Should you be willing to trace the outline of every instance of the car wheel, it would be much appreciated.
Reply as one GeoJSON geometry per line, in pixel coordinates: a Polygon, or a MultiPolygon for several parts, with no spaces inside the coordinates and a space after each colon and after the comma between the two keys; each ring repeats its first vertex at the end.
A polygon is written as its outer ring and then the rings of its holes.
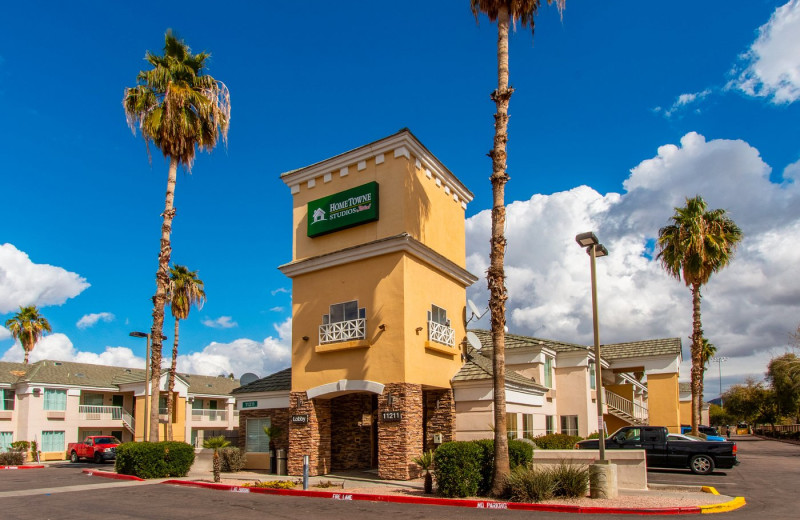
{"type": "Polygon", "coordinates": [[[693,473],[700,475],[706,475],[712,473],[714,469],[714,461],[710,456],[706,455],[696,455],[691,458],[690,463],[690,468],[693,473]]]}
{"type": "Polygon", "coordinates": [[[95,452],[93,459],[95,463],[100,464],[101,464],[105,461],[104,460],[101,453],[99,452],[95,452]]]}
{"type": "Polygon", "coordinates": [[[79,462],[79,457],[78,457],[76,452],[74,451],[72,451],[69,458],[71,463],[75,463],[79,462]]]}

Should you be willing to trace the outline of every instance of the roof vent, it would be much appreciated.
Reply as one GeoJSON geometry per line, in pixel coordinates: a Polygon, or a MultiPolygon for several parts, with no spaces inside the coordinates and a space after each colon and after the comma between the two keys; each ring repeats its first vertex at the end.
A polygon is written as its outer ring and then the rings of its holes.
{"type": "Polygon", "coordinates": [[[125,372],[128,373],[132,373],[132,370],[130,369],[125,369],[125,372]]]}
{"type": "Polygon", "coordinates": [[[76,377],[85,377],[85,374],[80,372],[75,374],[76,377]]]}
{"type": "Polygon", "coordinates": [[[208,386],[206,387],[213,388],[213,385],[209,383],[210,384],[205,385],[208,386]]]}
{"type": "Polygon", "coordinates": [[[54,362],[54,365],[57,366],[61,366],[62,364],[62,362],[59,362],[58,361],[54,362]]]}

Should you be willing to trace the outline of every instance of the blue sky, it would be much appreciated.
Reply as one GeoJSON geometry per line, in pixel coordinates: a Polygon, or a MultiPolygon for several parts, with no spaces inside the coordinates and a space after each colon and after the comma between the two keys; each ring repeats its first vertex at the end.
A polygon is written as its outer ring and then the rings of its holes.
{"type": "MultiPolygon", "coordinates": [[[[16,2],[4,6],[0,27],[0,171],[4,195],[0,213],[0,320],[9,318],[18,305],[38,304],[54,330],[37,348],[34,356],[116,364],[140,363],[144,342],[127,336],[131,330],[149,330],[167,168],[156,149],[149,165],[142,139],[127,128],[121,104],[124,88],[134,84],[146,50],[161,52],[165,30],[172,27],[195,51],[210,50],[209,72],[229,86],[233,108],[228,146],[198,157],[191,174],[178,173],[172,261],[200,270],[209,301],[181,324],[182,369],[206,373],[255,371],[260,376],[288,365],[291,283],[275,268],[291,259],[291,194],[278,175],[408,128],[476,194],[467,209],[468,268],[482,277],[488,253],[489,162],[494,106],[488,95],[496,87],[496,26],[483,17],[477,25],[466,0],[459,2],[164,2],[16,2]]],[[[800,257],[791,242],[800,240],[800,1],[708,1],[675,5],[658,2],[568,0],[562,17],[552,5],[540,10],[534,39],[522,26],[512,35],[509,164],[509,327],[512,332],[585,343],[592,341],[587,297],[588,264],[573,241],[574,234],[593,228],[612,252],[600,267],[601,339],[607,342],[680,335],[686,351],[691,327],[689,290],[664,274],[652,260],[652,239],[685,197],[702,193],[713,207],[727,208],[747,236],[733,265],[712,279],[704,294],[705,335],[730,359],[723,367],[725,385],[763,374],[769,356],[782,352],[800,320],[800,287],[792,274],[800,257]]],[[[21,349],[0,328],[0,358],[21,360],[21,349]]],[[[468,293],[481,306],[487,299],[483,278],[468,293]]],[[[170,318],[164,332],[172,337],[170,318]]]]}

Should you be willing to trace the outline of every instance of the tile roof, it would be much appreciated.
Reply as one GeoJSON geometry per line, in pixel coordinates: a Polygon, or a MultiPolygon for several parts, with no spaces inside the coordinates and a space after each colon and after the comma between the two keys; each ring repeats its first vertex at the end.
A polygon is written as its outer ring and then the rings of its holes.
{"type": "MultiPolygon", "coordinates": [[[[0,362],[0,383],[15,383],[21,381],[27,381],[33,383],[67,385],[100,388],[113,388],[122,384],[143,382],[145,378],[145,369],[130,368],[63,361],[43,360],[32,364],[0,362]]],[[[228,377],[196,375],[177,373],[177,376],[188,384],[188,392],[194,394],[229,395],[233,389],[239,386],[239,381],[228,377]]]]}
{"type": "Polygon", "coordinates": [[[602,358],[606,359],[615,359],[661,355],[681,355],[681,339],[678,337],[637,341],[632,342],[601,345],[602,358]]]}
{"type": "MultiPolygon", "coordinates": [[[[467,361],[451,380],[456,381],[492,380],[493,376],[492,361],[470,346],[467,346],[467,361]]],[[[547,388],[535,382],[535,380],[525,377],[512,370],[506,370],[506,382],[530,388],[547,391],[547,388]]]]}
{"type": "MultiPolygon", "coordinates": [[[[584,351],[591,349],[589,347],[582,345],[518,335],[506,333],[505,338],[505,345],[507,350],[527,347],[548,348],[557,352],[584,351]]],[[[473,329],[469,331],[476,334],[480,340],[482,345],[482,350],[490,352],[493,347],[492,343],[491,330],[473,329]]]]}
{"type": "Polygon", "coordinates": [[[261,392],[278,391],[287,391],[291,390],[291,367],[261,378],[241,387],[231,390],[232,394],[261,392]]]}

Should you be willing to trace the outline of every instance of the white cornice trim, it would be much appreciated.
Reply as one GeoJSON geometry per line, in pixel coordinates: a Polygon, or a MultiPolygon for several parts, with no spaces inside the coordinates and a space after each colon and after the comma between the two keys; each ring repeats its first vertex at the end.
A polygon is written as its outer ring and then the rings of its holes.
{"type": "Polygon", "coordinates": [[[374,257],[399,252],[403,252],[411,255],[430,265],[453,279],[465,287],[469,286],[476,282],[478,278],[468,271],[406,234],[376,241],[328,254],[282,265],[278,268],[282,273],[290,278],[328,268],[374,257]]]}
{"type": "Polygon", "coordinates": [[[368,159],[390,153],[395,157],[402,155],[408,157],[409,153],[419,160],[415,162],[415,167],[423,171],[430,170],[434,177],[439,180],[463,201],[467,203],[473,199],[473,194],[431,153],[407,130],[406,130],[383,139],[303,168],[281,174],[281,180],[292,189],[293,194],[300,191],[295,187],[304,183],[313,182],[315,178],[337,171],[341,172],[346,170],[349,165],[362,163],[368,159]]]}

